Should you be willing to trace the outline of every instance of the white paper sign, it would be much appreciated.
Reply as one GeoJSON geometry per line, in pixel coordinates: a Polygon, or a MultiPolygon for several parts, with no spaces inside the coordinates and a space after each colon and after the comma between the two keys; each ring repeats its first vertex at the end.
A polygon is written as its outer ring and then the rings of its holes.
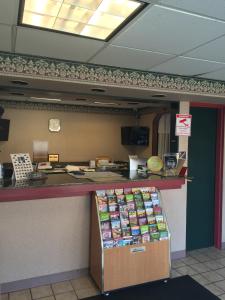
{"type": "Polygon", "coordinates": [[[191,134],[191,125],[192,115],[186,114],[176,114],[176,136],[190,136],[191,134]]]}

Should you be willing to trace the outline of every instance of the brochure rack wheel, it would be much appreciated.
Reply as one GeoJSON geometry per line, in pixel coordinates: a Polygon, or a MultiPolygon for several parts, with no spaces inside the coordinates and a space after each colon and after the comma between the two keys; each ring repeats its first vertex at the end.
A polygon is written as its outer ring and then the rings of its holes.
{"type": "Polygon", "coordinates": [[[95,193],[92,198],[91,209],[91,226],[90,249],[90,273],[103,295],[108,296],[110,291],[130,286],[158,280],[167,280],[170,276],[170,233],[167,239],[160,240],[153,242],[141,243],[133,245],[129,245],[121,247],[103,248],[103,243],[101,231],[101,224],[99,216],[98,202],[95,193]]]}

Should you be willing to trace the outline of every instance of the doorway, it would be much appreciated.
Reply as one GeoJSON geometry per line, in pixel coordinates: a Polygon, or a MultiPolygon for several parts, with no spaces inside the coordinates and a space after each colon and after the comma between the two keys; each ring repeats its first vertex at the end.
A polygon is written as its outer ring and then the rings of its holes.
{"type": "Polygon", "coordinates": [[[192,182],[188,182],[187,193],[187,216],[186,239],[186,250],[191,250],[203,248],[212,246],[221,247],[222,210],[222,177],[223,171],[221,167],[223,164],[223,141],[224,119],[224,110],[217,107],[191,107],[190,112],[192,115],[192,134],[189,140],[189,176],[194,178],[192,182]]]}

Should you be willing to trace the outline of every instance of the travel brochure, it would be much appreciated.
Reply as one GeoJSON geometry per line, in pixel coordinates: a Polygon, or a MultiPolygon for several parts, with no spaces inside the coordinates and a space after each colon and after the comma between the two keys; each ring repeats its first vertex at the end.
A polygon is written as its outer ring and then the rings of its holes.
{"type": "Polygon", "coordinates": [[[133,245],[150,242],[154,242],[167,239],[169,235],[167,225],[163,214],[158,191],[153,187],[142,187],[138,188],[129,188],[104,190],[96,191],[97,200],[103,245],[104,248],[123,247],[121,246],[133,245]]]}

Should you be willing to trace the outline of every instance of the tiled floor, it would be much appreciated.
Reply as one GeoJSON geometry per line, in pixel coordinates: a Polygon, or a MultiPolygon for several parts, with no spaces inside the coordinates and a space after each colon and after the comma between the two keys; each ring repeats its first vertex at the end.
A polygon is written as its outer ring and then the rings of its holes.
{"type": "MultiPolygon", "coordinates": [[[[182,259],[172,261],[172,266],[171,277],[176,277],[188,274],[194,279],[221,299],[225,300],[225,250],[219,250],[212,247],[188,252],[186,257],[182,259]]],[[[11,293],[9,294],[0,295],[0,300],[30,300],[34,299],[47,300],[74,300],[89,297],[99,293],[91,279],[87,277],[83,277],[74,280],[62,282],[30,289],[11,293]]]]}
{"type": "Polygon", "coordinates": [[[172,268],[171,277],[176,277],[188,274],[189,275],[198,282],[205,287],[210,290],[213,294],[217,295],[219,299],[225,299],[225,250],[220,250],[213,248],[208,248],[191,251],[187,253],[187,257],[177,260],[172,260],[172,268]]]}

